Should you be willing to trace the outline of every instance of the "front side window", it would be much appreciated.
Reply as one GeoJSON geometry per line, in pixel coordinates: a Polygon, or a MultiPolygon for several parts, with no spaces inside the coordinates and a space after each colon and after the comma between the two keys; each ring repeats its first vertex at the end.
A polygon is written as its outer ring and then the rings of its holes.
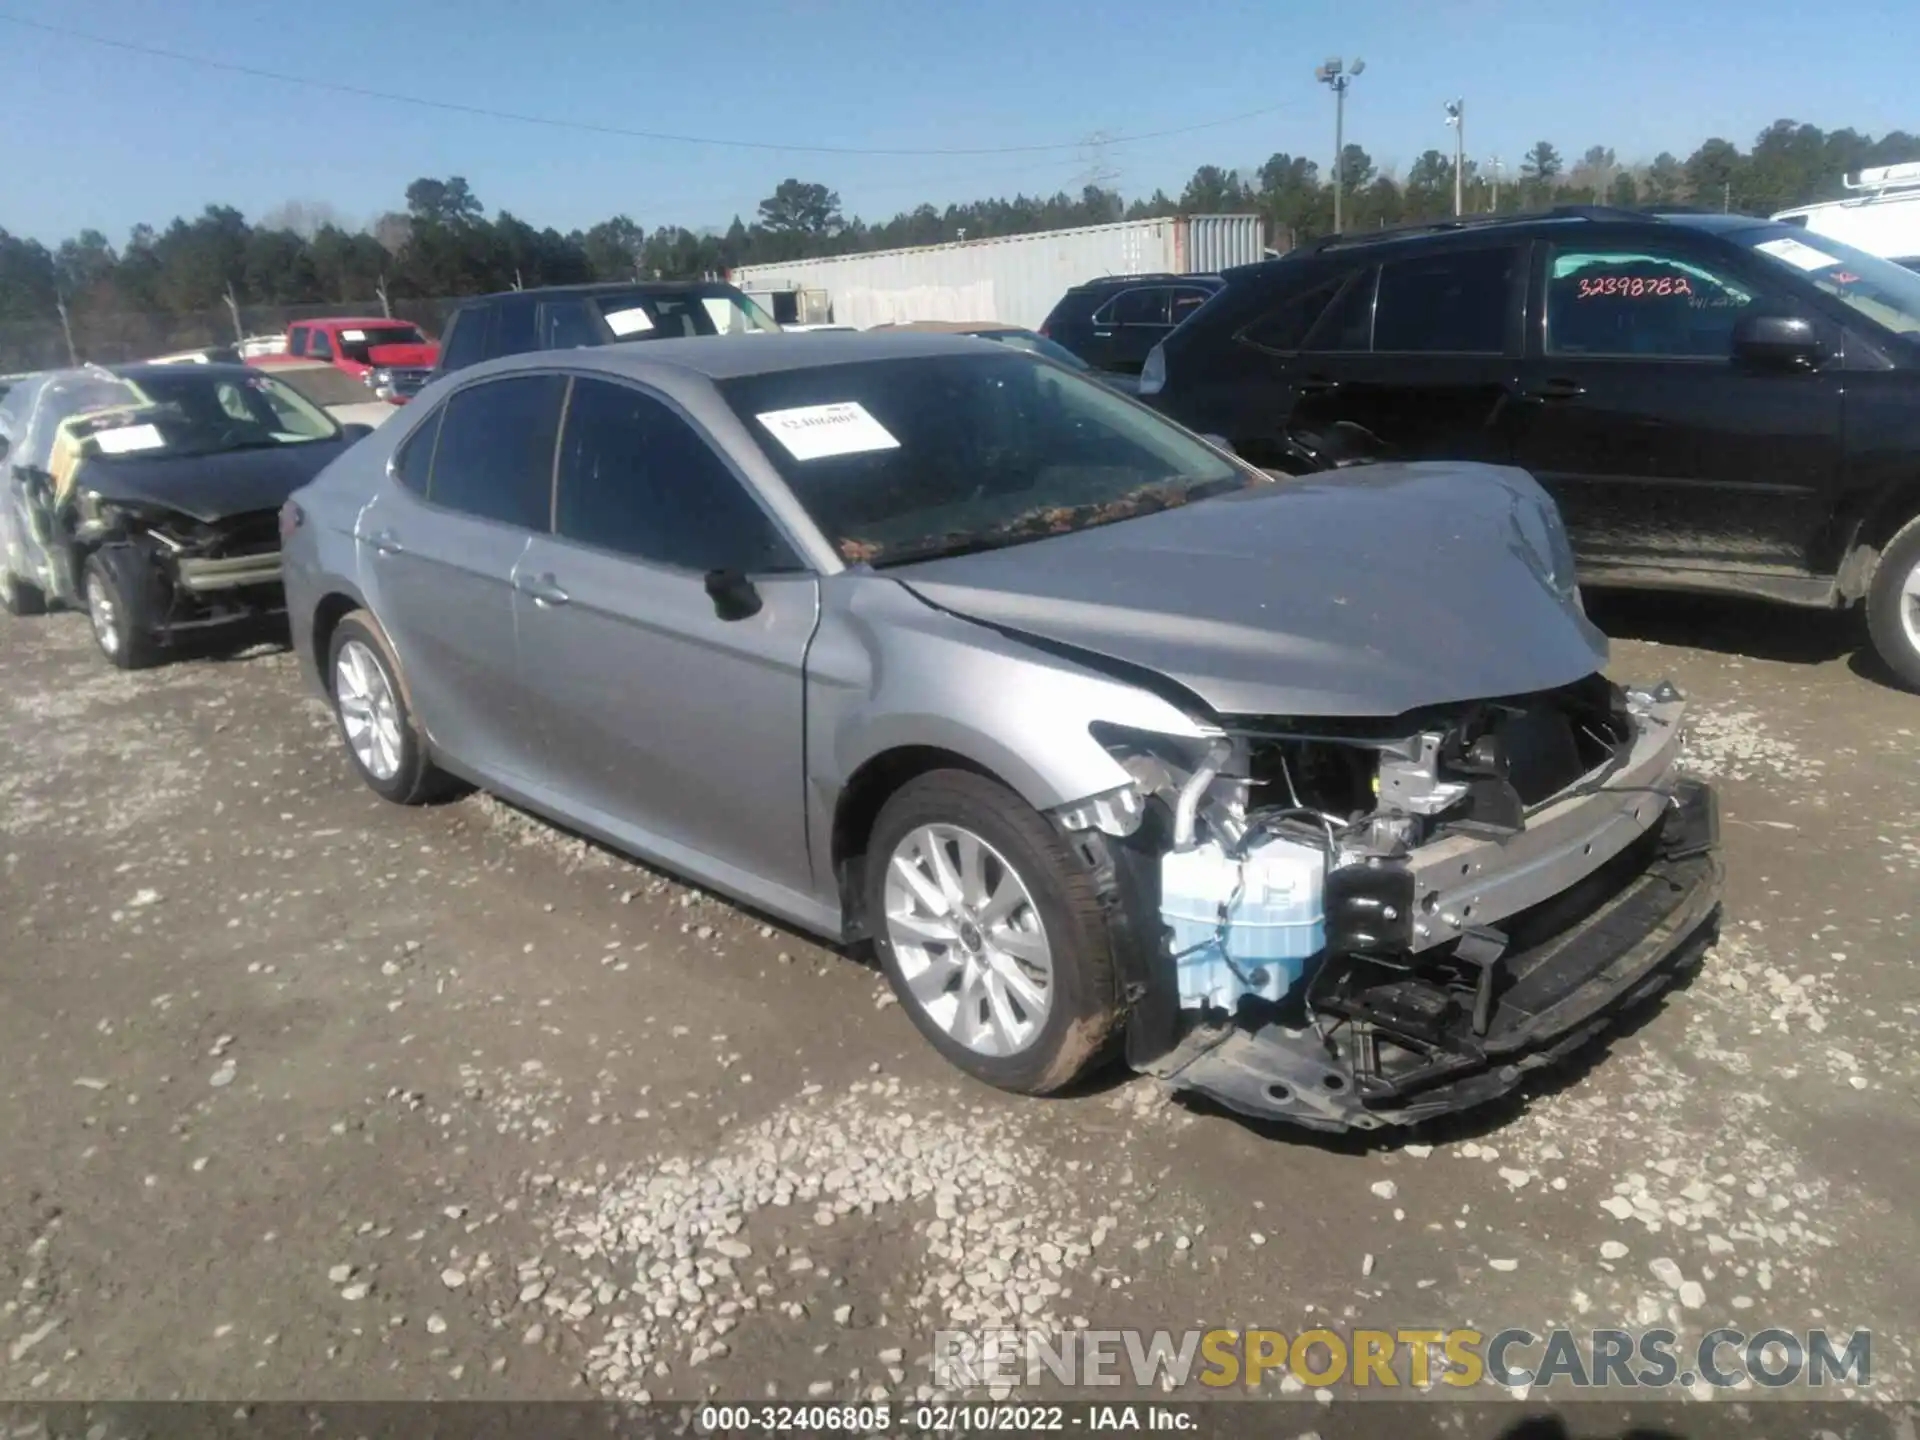
{"type": "Polygon", "coordinates": [[[1731,358],[1733,327],[1756,299],[1754,291],[1709,265],[1661,246],[1553,247],[1546,284],[1545,347],[1548,354],[1723,360],[1731,358]]]}
{"type": "Polygon", "coordinates": [[[491,521],[544,533],[549,527],[555,445],[567,377],[554,374],[516,376],[483,382],[455,393],[444,408],[426,498],[435,505],[491,521]]]}
{"type": "Polygon", "coordinates": [[[333,348],[328,332],[315,328],[310,334],[308,355],[312,358],[328,360],[333,359],[333,348]]]}
{"type": "Polygon", "coordinates": [[[303,326],[295,326],[290,329],[287,344],[287,355],[304,357],[307,353],[307,328],[303,326]]]}
{"type": "Polygon", "coordinates": [[[560,537],[659,564],[701,572],[733,568],[749,574],[797,568],[797,559],[770,519],[704,437],[665,403],[640,391],[606,381],[578,377],[568,403],[558,471],[554,529],[560,537]]]}
{"type": "Polygon", "coordinates": [[[1178,427],[1092,381],[1002,347],[982,346],[974,353],[851,363],[754,375],[720,382],[718,389],[825,537],[849,563],[891,564],[1006,546],[1132,518],[1271,480],[1226,459],[1178,427]]]}
{"type": "Polygon", "coordinates": [[[1501,354],[1504,350],[1519,251],[1515,246],[1412,256],[1385,263],[1381,269],[1374,316],[1373,349],[1378,352],[1409,353],[1501,354]]]}
{"type": "Polygon", "coordinates": [[[441,369],[450,372],[478,363],[486,358],[485,349],[488,313],[485,307],[475,306],[461,309],[453,317],[445,337],[440,359],[441,369]]]}
{"type": "Polygon", "coordinates": [[[1242,329],[1239,339],[1257,348],[1284,354],[1299,350],[1320,317],[1347,283],[1348,276],[1337,276],[1285,297],[1242,329]]]}
{"type": "Polygon", "coordinates": [[[1094,318],[1096,324],[1166,326],[1168,322],[1170,297],[1171,292],[1166,287],[1143,287],[1124,291],[1107,304],[1094,318]]]}

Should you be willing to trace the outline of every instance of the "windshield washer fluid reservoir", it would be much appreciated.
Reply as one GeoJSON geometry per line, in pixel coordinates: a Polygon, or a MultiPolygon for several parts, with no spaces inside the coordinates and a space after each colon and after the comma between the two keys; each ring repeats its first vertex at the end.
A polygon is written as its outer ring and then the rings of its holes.
{"type": "Polygon", "coordinates": [[[1233,858],[1215,841],[1162,857],[1162,921],[1169,928],[1181,1006],[1189,1008],[1213,1007],[1231,1012],[1246,994],[1277,1002],[1304,976],[1305,962],[1325,948],[1323,885],[1326,858],[1318,847],[1271,837],[1249,848],[1242,858],[1233,858]]]}

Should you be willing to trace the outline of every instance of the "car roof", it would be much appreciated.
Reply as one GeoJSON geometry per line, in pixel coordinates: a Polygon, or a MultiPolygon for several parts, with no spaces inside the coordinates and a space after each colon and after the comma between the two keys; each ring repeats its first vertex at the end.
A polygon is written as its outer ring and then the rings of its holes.
{"type": "Polygon", "coordinates": [[[649,280],[640,280],[588,282],[568,285],[545,286],[488,293],[465,301],[463,306],[521,296],[528,297],[636,293],[674,294],[731,282],[699,280],[649,280]]]}
{"type": "Polygon", "coordinates": [[[491,360],[456,373],[464,377],[550,369],[597,370],[643,381],[667,371],[719,381],[757,375],[872,361],[946,355],[981,356],[986,352],[966,335],[909,331],[865,332],[787,333],[727,337],[717,336],[635,341],[551,351],[537,351],[491,360]]]}
{"type": "Polygon", "coordinates": [[[1221,274],[1208,273],[1178,274],[1168,272],[1153,272],[1147,273],[1096,277],[1073,287],[1076,291],[1119,286],[1168,284],[1173,283],[1223,284],[1224,280],[1221,274]]]}
{"type": "Polygon", "coordinates": [[[887,333],[915,332],[932,333],[974,334],[1008,332],[1033,333],[1009,322],[982,320],[918,320],[903,322],[896,322],[870,327],[871,331],[887,333]]]}
{"type": "Polygon", "coordinates": [[[172,377],[184,374],[195,375],[224,375],[239,378],[255,378],[272,374],[270,370],[240,362],[211,362],[195,365],[184,365],[175,363],[137,362],[105,367],[114,375],[137,382],[150,377],[172,377]]]}
{"type": "Polygon", "coordinates": [[[292,321],[289,325],[316,325],[333,327],[346,326],[366,326],[413,325],[413,322],[397,317],[375,316],[328,316],[310,319],[292,321]]]}

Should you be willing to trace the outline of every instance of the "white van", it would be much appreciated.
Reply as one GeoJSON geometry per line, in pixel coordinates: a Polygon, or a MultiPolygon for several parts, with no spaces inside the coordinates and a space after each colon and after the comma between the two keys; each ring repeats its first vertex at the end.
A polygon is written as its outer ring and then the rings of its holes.
{"type": "Polygon", "coordinates": [[[1812,233],[1824,235],[1920,271],[1920,162],[1865,169],[1844,182],[1851,193],[1848,198],[1785,210],[1771,217],[1778,222],[1806,227],[1812,233]]]}

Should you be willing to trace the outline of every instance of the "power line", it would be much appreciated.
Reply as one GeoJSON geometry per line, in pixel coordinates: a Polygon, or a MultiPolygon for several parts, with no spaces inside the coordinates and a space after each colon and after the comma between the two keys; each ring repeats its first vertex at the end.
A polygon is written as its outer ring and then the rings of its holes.
{"type": "MultiPolygon", "coordinates": [[[[68,39],[137,54],[339,94],[485,118],[641,140],[744,150],[855,156],[896,156],[905,157],[1003,155],[1078,150],[1084,141],[992,147],[904,148],[834,146],[726,139],[643,130],[542,116],[389,92],[231,62],[85,32],[0,12],[1,22],[68,39]]],[[[1112,137],[1105,142],[1114,145],[1162,139],[1225,126],[1272,114],[1289,107],[1279,104],[1203,122],[1157,131],[1112,137]]]]}

